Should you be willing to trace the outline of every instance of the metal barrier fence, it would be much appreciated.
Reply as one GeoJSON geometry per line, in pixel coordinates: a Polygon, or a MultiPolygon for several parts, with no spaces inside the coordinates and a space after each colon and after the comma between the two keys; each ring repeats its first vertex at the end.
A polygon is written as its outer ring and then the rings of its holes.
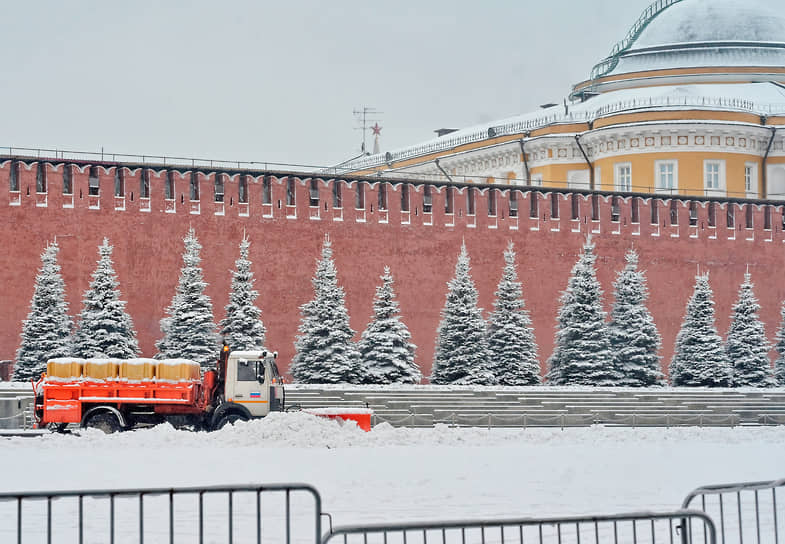
{"type": "Polygon", "coordinates": [[[681,510],[669,513],[637,513],[619,515],[503,520],[468,522],[426,523],[341,527],[335,529],[322,540],[322,544],[397,544],[426,544],[430,543],[449,544],[509,544],[590,544],[610,543],[643,544],[673,543],[690,544],[716,544],[716,532],[714,524],[708,516],[700,511],[681,510]]]}
{"type": "Polygon", "coordinates": [[[321,538],[321,497],[316,489],[306,484],[286,484],[282,485],[193,487],[171,488],[11,493],[0,493],[0,519],[5,521],[0,527],[0,542],[33,542],[117,543],[214,542],[263,543],[319,542],[321,538]]]}
{"type": "Polygon", "coordinates": [[[331,527],[326,535],[321,533],[322,506],[319,491],[307,484],[193,487],[148,489],[0,493],[0,542],[26,542],[125,543],[224,542],[354,544],[427,544],[431,543],[450,544],[583,544],[618,543],[641,544],[678,543],[682,544],[779,543],[785,536],[785,484],[784,480],[708,486],[696,489],[685,498],[681,510],[663,513],[646,512],[612,515],[416,523],[331,527]]]}
{"type": "Polygon", "coordinates": [[[683,508],[698,508],[714,519],[723,544],[734,543],[777,543],[785,540],[785,479],[772,481],[705,486],[692,491],[683,502],[683,508]]]}
{"type": "Polygon", "coordinates": [[[592,414],[569,414],[547,415],[523,414],[499,414],[495,413],[479,414],[469,414],[457,412],[433,419],[435,423],[443,423],[458,427],[485,427],[489,428],[496,427],[558,427],[562,428],[569,427],[579,427],[590,426],[596,422],[592,414]]]}
{"type": "MultiPolygon", "coordinates": [[[[676,427],[683,426],[714,427],[725,426],[734,427],[740,425],[740,416],[733,414],[661,414],[657,415],[635,414],[619,414],[594,410],[585,414],[568,414],[542,415],[527,413],[502,414],[498,413],[466,413],[456,412],[442,413],[446,410],[436,410],[436,414],[428,413],[411,413],[407,415],[389,417],[373,413],[372,420],[374,425],[385,422],[394,426],[417,427],[430,427],[436,424],[445,424],[455,427],[512,427],[516,428],[539,427],[584,427],[597,424],[601,425],[631,427],[676,427]]],[[[785,424],[785,415],[781,416],[761,416],[757,424],[785,424]]]]}

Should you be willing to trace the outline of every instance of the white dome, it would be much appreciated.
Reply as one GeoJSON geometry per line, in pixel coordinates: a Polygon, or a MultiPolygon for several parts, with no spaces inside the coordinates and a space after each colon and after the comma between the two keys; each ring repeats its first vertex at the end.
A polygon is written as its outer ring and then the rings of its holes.
{"type": "Polygon", "coordinates": [[[588,81],[580,83],[573,89],[573,96],[634,86],[638,74],[681,69],[681,75],[667,81],[659,80],[658,84],[682,84],[716,82],[785,81],[785,74],[782,70],[785,65],[785,0],[658,0],[647,8],[632,27],[625,38],[616,45],[610,55],[595,66],[588,81]],[[614,76],[607,80],[602,80],[606,76],[614,76]]]}
{"type": "Polygon", "coordinates": [[[701,42],[722,42],[733,41],[756,42],[774,42],[785,43],[785,2],[781,0],[685,0],[672,5],[653,18],[631,45],[630,50],[668,45],[701,42]]]}

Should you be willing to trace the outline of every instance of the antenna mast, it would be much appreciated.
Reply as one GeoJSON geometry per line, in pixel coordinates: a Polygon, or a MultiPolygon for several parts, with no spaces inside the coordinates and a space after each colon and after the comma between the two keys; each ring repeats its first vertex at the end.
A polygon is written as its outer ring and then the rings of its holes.
{"type": "Polygon", "coordinates": [[[362,130],[362,137],[361,154],[367,154],[366,137],[367,131],[373,128],[371,125],[376,123],[380,120],[377,116],[384,113],[372,107],[363,106],[362,108],[353,110],[353,115],[355,116],[356,122],[361,126],[355,127],[355,130],[362,130]]]}

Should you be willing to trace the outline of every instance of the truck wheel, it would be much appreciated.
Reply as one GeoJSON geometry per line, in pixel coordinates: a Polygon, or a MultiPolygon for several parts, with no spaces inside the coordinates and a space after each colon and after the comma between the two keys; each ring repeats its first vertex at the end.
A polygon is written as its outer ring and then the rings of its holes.
{"type": "Polygon", "coordinates": [[[246,421],[249,419],[243,415],[239,413],[234,412],[230,412],[222,416],[217,423],[214,429],[220,429],[226,426],[226,425],[233,424],[238,421],[246,421]]]}
{"type": "Polygon", "coordinates": [[[115,414],[108,412],[100,412],[90,417],[84,424],[84,428],[94,428],[102,431],[107,434],[122,431],[122,426],[115,414]]]}

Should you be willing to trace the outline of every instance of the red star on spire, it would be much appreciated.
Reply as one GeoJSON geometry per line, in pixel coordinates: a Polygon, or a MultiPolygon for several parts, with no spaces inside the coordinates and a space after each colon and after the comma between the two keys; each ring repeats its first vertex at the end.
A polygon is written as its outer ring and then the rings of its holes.
{"type": "Polygon", "coordinates": [[[377,136],[380,135],[380,130],[381,132],[382,127],[378,125],[378,122],[373,126],[371,128],[373,132],[373,135],[377,136]]]}

